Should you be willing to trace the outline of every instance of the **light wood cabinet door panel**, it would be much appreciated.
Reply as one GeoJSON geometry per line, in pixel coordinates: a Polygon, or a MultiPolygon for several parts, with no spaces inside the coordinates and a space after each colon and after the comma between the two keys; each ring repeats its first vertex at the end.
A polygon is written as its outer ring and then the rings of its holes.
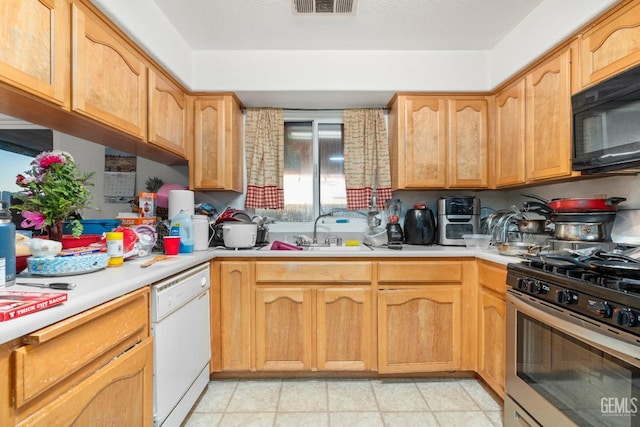
{"type": "Polygon", "coordinates": [[[581,82],[583,88],[611,77],[624,70],[640,63],[640,3],[632,2],[618,10],[580,36],[580,48],[581,82]]]}
{"type": "Polygon", "coordinates": [[[0,4],[0,41],[0,80],[60,105],[68,107],[70,94],[70,46],[69,3],[64,0],[3,0],[0,4]]]}
{"type": "Polygon", "coordinates": [[[194,189],[211,190],[229,190],[240,192],[244,190],[244,164],[243,160],[244,148],[243,141],[244,135],[243,116],[239,103],[230,95],[221,95],[217,96],[198,96],[194,98],[193,127],[194,131],[193,142],[193,154],[190,160],[191,185],[194,189]]]}
{"type": "Polygon", "coordinates": [[[96,372],[93,376],[60,395],[53,401],[18,424],[19,427],[64,425],[85,426],[149,426],[153,424],[153,338],[148,338],[142,343],[137,345],[96,372]]]}
{"type": "Polygon", "coordinates": [[[313,261],[309,262],[291,261],[258,261],[256,264],[256,282],[273,282],[284,283],[288,282],[307,283],[333,283],[338,282],[342,283],[371,282],[372,278],[371,262],[365,261],[313,261]]]}
{"type": "Polygon", "coordinates": [[[495,183],[497,187],[503,187],[525,183],[526,178],[525,157],[525,82],[523,78],[496,94],[495,103],[495,183]]]}
{"type": "Polygon", "coordinates": [[[459,287],[426,287],[418,289],[382,289],[378,293],[378,370],[380,374],[392,373],[425,372],[455,370],[460,366],[461,354],[461,292],[459,287]]]}
{"type": "Polygon", "coordinates": [[[188,137],[187,97],[183,91],[159,72],[149,68],[149,96],[148,107],[149,111],[148,130],[148,138],[149,142],[185,158],[187,157],[188,137]]]}
{"type": "Polygon", "coordinates": [[[102,21],[91,12],[78,4],[72,4],[72,35],[74,48],[72,52],[72,109],[77,112],[141,139],[146,139],[147,133],[147,65],[127,43],[115,33],[102,21]]]}
{"type": "Polygon", "coordinates": [[[344,289],[325,288],[317,290],[317,360],[318,370],[326,370],[337,371],[344,370],[355,371],[370,370],[371,365],[372,337],[371,326],[372,320],[371,315],[371,291],[367,289],[350,288],[344,289]]]}
{"type": "Polygon", "coordinates": [[[449,128],[448,137],[448,151],[449,155],[448,170],[448,186],[452,188],[488,188],[488,144],[489,140],[488,123],[488,101],[484,99],[451,99],[447,102],[449,106],[448,121],[449,128]]]}
{"type": "Polygon", "coordinates": [[[251,271],[250,264],[245,262],[221,262],[221,307],[222,370],[249,370],[251,366],[251,323],[252,319],[251,310],[251,271]]]}
{"type": "Polygon", "coordinates": [[[303,371],[310,370],[312,366],[313,341],[312,330],[312,290],[308,288],[261,288],[256,290],[256,370],[294,370],[303,371]]]}
{"type": "Polygon", "coordinates": [[[483,378],[495,392],[504,398],[506,351],[506,304],[505,299],[490,291],[483,288],[481,291],[481,300],[479,330],[480,344],[479,353],[480,357],[479,364],[479,372],[483,378]]]}
{"type": "Polygon", "coordinates": [[[529,181],[537,181],[571,175],[571,131],[570,80],[571,48],[567,49],[554,56],[539,65],[526,76],[526,138],[527,172],[529,181]]]}

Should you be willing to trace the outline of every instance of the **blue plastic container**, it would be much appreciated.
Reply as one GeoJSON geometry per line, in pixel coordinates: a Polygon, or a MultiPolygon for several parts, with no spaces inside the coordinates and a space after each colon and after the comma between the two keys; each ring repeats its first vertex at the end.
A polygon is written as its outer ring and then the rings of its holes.
{"type": "MultiPolygon", "coordinates": [[[[121,220],[109,219],[95,219],[91,220],[80,220],[84,228],[82,234],[101,234],[105,232],[110,232],[121,224],[121,220]]],[[[65,221],[63,224],[63,234],[72,234],[73,228],[71,221],[65,221]]]]}

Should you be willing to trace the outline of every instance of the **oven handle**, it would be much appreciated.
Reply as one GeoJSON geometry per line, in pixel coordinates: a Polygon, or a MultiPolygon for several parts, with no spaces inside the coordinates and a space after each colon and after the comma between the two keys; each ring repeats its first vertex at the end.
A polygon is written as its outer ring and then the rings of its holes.
{"type": "MultiPolygon", "coordinates": [[[[538,301],[528,298],[510,289],[507,292],[507,303],[513,304],[516,310],[559,330],[634,366],[640,367],[640,340],[633,338],[634,344],[621,338],[617,332],[612,332],[608,335],[602,333],[602,329],[591,321],[583,321],[579,324],[580,320],[576,314],[570,314],[565,310],[555,307],[550,307],[538,301]]],[[[515,318],[508,321],[513,322],[515,318]]]]}

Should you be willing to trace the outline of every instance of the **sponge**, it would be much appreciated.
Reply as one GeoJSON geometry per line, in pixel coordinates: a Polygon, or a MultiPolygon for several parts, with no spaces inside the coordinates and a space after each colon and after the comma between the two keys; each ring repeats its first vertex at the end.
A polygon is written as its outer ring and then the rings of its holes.
{"type": "Polygon", "coordinates": [[[345,242],[345,246],[360,246],[360,241],[356,240],[346,240],[345,242]]]}

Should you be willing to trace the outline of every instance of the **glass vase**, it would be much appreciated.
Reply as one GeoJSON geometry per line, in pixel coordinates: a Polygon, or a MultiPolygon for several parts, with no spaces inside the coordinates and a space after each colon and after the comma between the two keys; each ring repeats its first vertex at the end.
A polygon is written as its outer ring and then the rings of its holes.
{"type": "Polygon", "coordinates": [[[53,225],[48,226],[48,231],[49,239],[51,240],[58,241],[62,242],[63,232],[63,221],[57,221],[52,224],[53,225]]]}

